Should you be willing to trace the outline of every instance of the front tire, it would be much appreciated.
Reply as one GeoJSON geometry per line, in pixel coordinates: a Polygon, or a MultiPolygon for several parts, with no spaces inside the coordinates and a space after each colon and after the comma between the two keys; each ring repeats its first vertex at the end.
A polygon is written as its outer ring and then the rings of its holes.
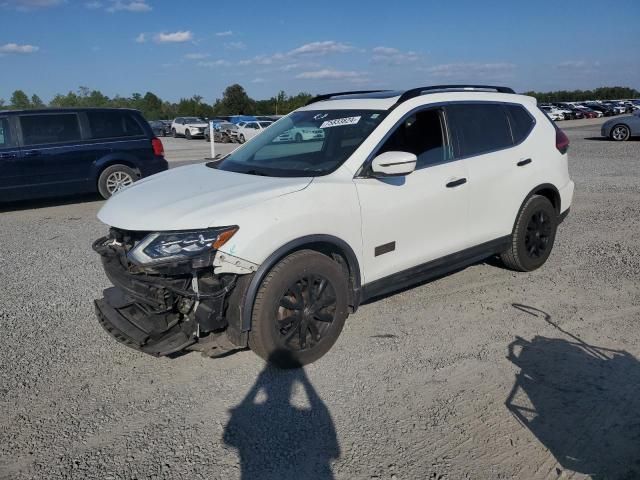
{"type": "Polygon", "coordinates": [[[118,164],[105,168],[101,173],[98,180],[98,191],[103,198],[107,199],[122,189],[134,183],[137,178],[135,171],[126,165],[118,164]]]}
{"type": "Polygon", "coordinates": [[[630,131],[628,127],[623,124],[618,124],[613,127],[610,134],[610,138],[615,141],[625,141],[629,139],[630,135],[630,131]]]}
{"type": "Polygon", "coordinates": [[[303,137],[302,137],[301,133],[297,133],[295,136],[295,140],[298,144],[299,143],[303,141],[303,137]]]}
{"type": "Polygon", "coordinates": [[[341,332],[348,314],[348,285],[346,276],[341,266],[329,257],[313,250],[301,250],[284,258],[267,274],[258,291],[254,304],[252,318],[252,327],[249,337],[249,346],[257,355],[281,368],[295,368],[315,361],[323,356],[333,345],[341,332]]]}
{"type": "Polygon", "coordinates": [[[525,272],[534,270],[542,266],[549,257],[554,243],[558,222],[558,216],[554,207],[546,197],[538,195],[534,195],[526,201],[519,214],[512,235],[512,243],[509,249],[501,254],[501,259],[505,266],[513,270],[525,272]]]}
{"type": "Polygon", "coordinates": [[[177,138],[178,136],[176,129],[174,129],[176,128],[172,129],[172,134],[173,138],[177,138]]]}
{"type": "Polygon", "coordinates": [[[246,141],[244,136],[242,133],[240,136],[239,134],[238,140],[239,138],[239,143],[243,144],[246,141]]]}
{"type": "Polygon", "coordinates": [[[192,137],[191,133],[189,129],[188,128],[185,132],[185,137],[187,140],[191,140],[192,138],[192,137]]]}

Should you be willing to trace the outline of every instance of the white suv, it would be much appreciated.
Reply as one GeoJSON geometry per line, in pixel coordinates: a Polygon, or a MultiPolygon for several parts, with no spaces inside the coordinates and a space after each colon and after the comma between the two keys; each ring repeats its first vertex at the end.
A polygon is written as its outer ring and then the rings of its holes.
{"type": "Polygon", "coordinates": [[[98,318],[107,331],[124,344],[154,355],[164,355],[188,348],[213,353],[249,346],[260,356],[282,367],[298,366],[321,358],[335,342],[347,318],[363,301],[437,276],[497,254],[508,268],[526,272],[542,266],[551,252],[559,222],[568,214],[574,188],[567,166],[568,139],[536,105],[536,100],[503,87],[436,86],[402,91],[350,92],[316,97],[309,104],[274,123],[260,135],[218,161],[177,168],[139,181],[113,196],[100,211],[97,218],[111,227],[109,235],[93,243],[114,286],[95,302],[98,318]],[[321,129],[325,134],[313,141],[278,142],[278,136],[299,126],[321,129]]]}
{"type": "Polygon", "coordinates": [[[178,117],[171,123],[171,132],[173,137],[183,136],[189,140],[195,137],[205,137],[205,130],[208,125],[207,122],[202,119],[195,117],[178,117]]]}

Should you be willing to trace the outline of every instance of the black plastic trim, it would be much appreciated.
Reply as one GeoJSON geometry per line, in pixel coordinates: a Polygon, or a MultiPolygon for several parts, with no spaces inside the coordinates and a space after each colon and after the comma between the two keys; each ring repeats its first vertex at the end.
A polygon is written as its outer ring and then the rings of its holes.
{"type": "Polygon", "coordinates": [[[399,98],[393,108],[398,105],[406,101],[424,94],[435,93],[440,93],[444,91],[494,91],[500,93],[516,94],[514,90],[508,87],[488,85],[478,85],[456,84],[454,85],[435,85],[410,89],[403,93],[399,98]]]}
{"type": "Polygon", "coordinates": [[[276,250],[263,262],[254,274],[248,287],[243,302],[241,316],[242,323],[241,328],[242,333],[251,329],[253,305],[259,288],[264,279],[273,266],[288,254],[294,251],[298,250],[306,245],[311,245],[315,243],[329,243],[340,249],[345,256],[350,271],[350,275],[353,277],[350,295],[351,299],[351,306],[354,312],[358,308],[360,301],[360,288],[361,277],[359,264],[356,256],[352,248],[344,241],[335,236],[323,234],[315,234],[302,237],[289,242],[276,250]]]}
{"type": "Polygon", "coordinates": [[[367,90],[347,91],[331,93],[319,95],[314,97],[308,101],[305,105],[306,106],[310,105],[314,103],[322,101],[331,99],[333,97],[349,95],[364,94],[385,92],[390,90],[380,89],[375,90],[367,90]]]}
{"type": "Polygon", "coordinates": [[[362,289],[362,301],[395,291],[431,279],[441,276],[464,267],[495,254],[502,252],[511,245],[511,236],[509,235],[440,258],[385,277],[364,285],[362,289]]]}

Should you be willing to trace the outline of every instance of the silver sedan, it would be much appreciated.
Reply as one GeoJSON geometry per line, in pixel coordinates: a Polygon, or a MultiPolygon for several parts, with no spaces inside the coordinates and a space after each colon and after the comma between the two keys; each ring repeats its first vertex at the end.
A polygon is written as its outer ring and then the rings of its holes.
{"type": "Polygon", "coordinates": [[[640,136],[640,111],[637,111],[632,115],[610,119],[603,124],[601,128],[601,135],[616,141],[625,141],[634,136],[640,136]]]}

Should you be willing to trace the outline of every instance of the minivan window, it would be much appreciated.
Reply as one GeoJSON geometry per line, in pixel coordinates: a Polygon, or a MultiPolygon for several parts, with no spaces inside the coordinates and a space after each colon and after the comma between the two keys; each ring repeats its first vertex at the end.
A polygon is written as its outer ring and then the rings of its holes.
{"type": "Polygon", "coordinates": [[[514,143],[518,144],[526,138],[532,129],[534,124],[534,120],[524,107],[517,105],[505,105],[510,114],[511,127],[514,143]]]}
{"type": "Polygon", "coordinates": [[[131,114],[124,112],[100,111],[88,111],[87,116],[91,132],[91,138],[98,139],[136,136],[145,135],[139,124],[132,118],[131,114]]]}
{"type": "Polygon", "coordinates": [[[13,145],[13,143],[10,132],[8,120],[7,118],[0,118],[0,148],[9,147],[13,145]]]}
{"type": "Polygon", "coordinates": [[[416,170],[431,165],[441,163],[450,159],[443,132],[440,109],[428,109],[416,113],[403,120],[396,128],[380,149],[378,154],[390,151],[400,151],[413,153],[417,156],[416,170]]]}
{"type": "Polygon", "coordinates": [[[20,123],[23,139],[25,145],[33,145],[53,143],[71,142],[81,140],[81,137],[77,113],[65,113],[63,114],[42,114],[26,115],[20,116],[20,123]]]}
{"type": "Polygon", "coordinates": [[[462,104],[454,104],[447,106],[447,120],[457,140],[458,146],[457,157],[468,157],[506,148],[513,146],[513,142],[505,108],[500,104],[476,103],[462,104]]]}

